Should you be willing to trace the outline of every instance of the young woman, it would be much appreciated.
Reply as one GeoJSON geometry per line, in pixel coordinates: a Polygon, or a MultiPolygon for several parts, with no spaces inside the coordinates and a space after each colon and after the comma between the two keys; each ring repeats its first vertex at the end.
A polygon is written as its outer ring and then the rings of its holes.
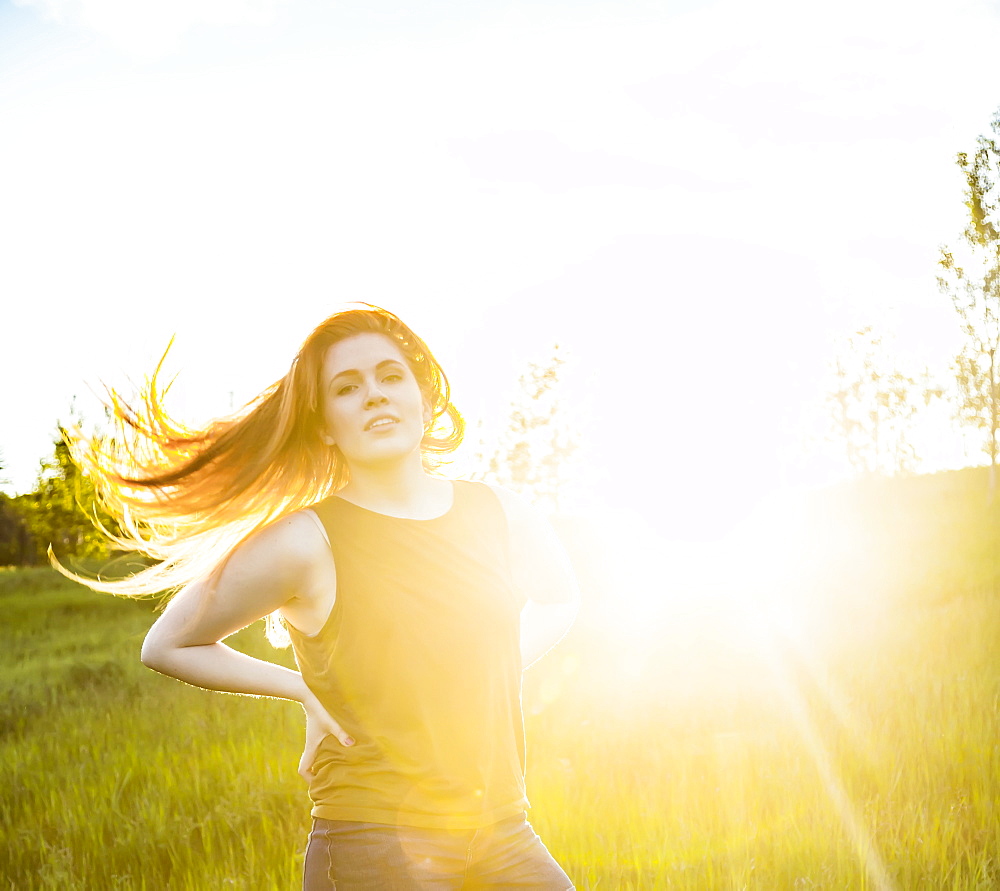
{"type": "Polygon", "coordinates": [[[139,413],[113,395],[115,414],[123,422],[116,436],[82,442],[76,450],[124,530],[117,544],[149,554],[161,561],[129,580],[93,586],[123,594],[180,588],[144,640],[141,658],[150,668],[203,688],[299,701],[306,712],[306,736],[299,771],[308,783],[314,821],[305,856],[304,889],[573,888],[526,821],[520,672],[563,637],[574,618],[577,594],[567,560],[547,524],[511,494],[480,483],[448,480],[432,472],[434,453],[451,451],[460,443],[464,425],[450,398],[446,376],[426,346],[395,315],[374,306],[334,314],[309,335],[287,375],[235,416],[193,433],[179,428],[164,414],[154,375],[139,413]],[[301,674],[239,653],[221,641],[263,616],[286,626],[301,674]]]}

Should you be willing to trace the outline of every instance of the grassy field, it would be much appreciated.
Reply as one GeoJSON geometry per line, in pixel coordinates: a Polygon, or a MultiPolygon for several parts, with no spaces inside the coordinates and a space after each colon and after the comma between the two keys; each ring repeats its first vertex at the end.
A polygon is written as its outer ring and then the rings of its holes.
{"type": "MultiPolygon", "coordinates": [[[[586,598],[580,621],[562,646],[525,675],[531,821],[581,889],[990,889],[1000,887],[1000,511],[986,502],[984,473],[969,471],[836,489],[794,506],[778,506],[721,542],[656,548],[639,542],[634,555],[580,532],[574,547],[586,598]]],[[[0,881],[14,889],[295,889],[308,826],[308,796],[295,770],[302,740],[300,709],[294,704],[206,693],[156,675],[138,663],[139,644],[154,615],[152,606],[90,593],[45,570],[0,570],[0,881]]],[[[289,651],[273,651],[253,627],[231,641],[252,654],[291,664],[289,651]]]]}

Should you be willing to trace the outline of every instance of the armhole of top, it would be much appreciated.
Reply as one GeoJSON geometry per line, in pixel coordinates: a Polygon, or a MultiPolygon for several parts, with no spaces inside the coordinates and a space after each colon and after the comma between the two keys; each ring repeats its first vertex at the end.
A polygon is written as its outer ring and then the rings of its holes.
{"type": "Polygon", "coordinates": [[[522,586],[518,574],[515,569],[512,541],[512,520],[503,495],[491,483],[481,482],[498,508],[503,531],[502,539],[508,577],[512,589],[515,593],[522,608],[528,600],[527,595],[522,586]]]}
{"type": "Polygon", "coordinates": [[[324,524],[315,511],[310,508],[305,508],[300,512],[312,518],[322,535],[327,544],[330,548],[330,540],[324,524]]]}

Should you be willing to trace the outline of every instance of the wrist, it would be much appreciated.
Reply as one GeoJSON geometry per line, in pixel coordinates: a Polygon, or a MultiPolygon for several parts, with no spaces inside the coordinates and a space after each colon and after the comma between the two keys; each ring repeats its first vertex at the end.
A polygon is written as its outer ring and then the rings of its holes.
{"type": "Polygon", "coordinates": [[[303,680],[302,685],[302,689],[299,701],[303,708],[308,713],[323,708],[318,698],[312,690],[307,686],[303,680]]]}

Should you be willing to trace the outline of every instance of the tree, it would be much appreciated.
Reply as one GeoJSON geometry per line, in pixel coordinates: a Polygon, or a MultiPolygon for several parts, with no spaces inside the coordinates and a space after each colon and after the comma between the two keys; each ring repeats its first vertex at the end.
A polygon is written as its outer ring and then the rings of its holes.
{"type": "MultiPolygon", "coordinates": [[[[25,496],[10,496],[0,491],[0,566],[21,565],[32,562],[35,555],[35,548],[25,521],[23,505],[25,496]]],[[[0,452],[0,473],[7,467],[0,452]]],[[[0,484],[5,484],[10,481],[0,474],[0,484]]]]}
{"type": "Polygon", "coordinates": [[[0,492],[0,566],[29,564],[37,561],[37,554],[35,546],[25,521],[23,503],[26,496],[12,497],[0,492]]]}
{"type": "Polygon", "coordinates": [[[59,559],[82,559],[108,556],[108,550],[105,537],[97,525],[116,532],[115,525],[107,513],[100,508],[92,482],[81,473],[71,456],[66,432],[59,427],[59,436],[55,439],[53,455],[42,461],[36,488],[33,492],[16,499],[17,506],[32,540],[35,560],[44,561],[49,546],[59,559]]]}
{"type": "Polygon", "coordinates": [[[899,474],[913,471],[919,459],[912,437],[914,418],[920,407],[943,395],[942,390],[932,385],[927,371],[916,377],[904,372],[871,327],[865,327],[847,339],[846,346],[835,358],[833,366],[833,385],[826,399],[831,421],[833,438],[843,445],[849,464],[859,473],[899,474]]]}
{"type": "MultiPolygon", "coordinates": [[[[996,139],[981,135],[977,141],[978,147],[971,159],[963,152],[956,157],[965,179],[965,195],[969,218],[958,249],[941,248],[939,287],[949,297],[960,319],[965,341],[954,365],[959,394],[957,418],[961,424],[983,431],[983,450],[990,458],[990,492],[995,492],[999,442],[1000,412],[1000,240],[1000,148],[996,139]]],[[[999,110],[991,124],[994,134],[1000,138],[1000,114],[999,110]]]]}
{"type": "Polygon", "coordinates": [[[544,362],[529,362],[526,371],[520,376],[518,390],[510,405],[506,428],[501,431],[487,461],[486,478],[523,495],[542,507],[556,513],[562,504],[566,486],[571,477],[579,446],[578,440],[566,419],[561,397],[562,376],[565,360],[557,344],[544,362]]]}

